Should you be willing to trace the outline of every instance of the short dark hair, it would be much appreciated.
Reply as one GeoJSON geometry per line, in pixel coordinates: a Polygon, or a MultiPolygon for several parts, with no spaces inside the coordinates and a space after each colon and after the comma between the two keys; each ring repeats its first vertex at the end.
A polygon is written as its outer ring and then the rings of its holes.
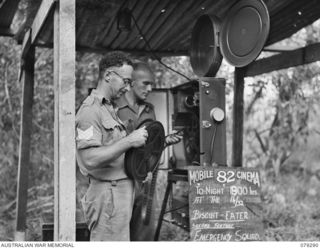
{"type": "Polygon", "coordinates": [[[135,60],[134,62],[133,60],[133,65],[132,65],[134,70],[136,71],[137,70],[146,70],[152,72],[151,68],[150,67],[146,62],[135,60]]]}
{"type": "Polygon", "coordinates": [[[100,61],[99,66],[99,78],[101,78],[106,69],[112,67],[120,67],[124,65],[125,64],[131,65],[132,67],[132,62],[128,54],[125,53],[120,51],[112,51],[114,52],[110,52],[104,55],[100,61]]]}

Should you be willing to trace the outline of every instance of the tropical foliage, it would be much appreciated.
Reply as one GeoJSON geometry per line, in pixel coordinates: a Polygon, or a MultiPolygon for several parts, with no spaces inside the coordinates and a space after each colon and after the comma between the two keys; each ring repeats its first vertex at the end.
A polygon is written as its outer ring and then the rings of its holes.
{"type": "MultiPolygon", "coordinates": [[[[319,62],[283,70],[246,79],[245,92],[244,151],[244,166],[248,166],[260,168],[263,182],[263,194],[264,222],[266,230],[266,240],[319,240],[320,218],[319,204],[320,170],[319,164],[320,158],[318,151],[320,130],[318,125],[320,108],[319,62]]],[[[53,212],[53,110],[54,106],[52,49],[36,49],[34,102],[33,113],[33,130],[31,144],[31,162],[29,178],[27,222],[27,240],[41,240],[41,215],[53,212]]],[[[19,137],[21,106],[20,59],[21,47],[11,38],[0,38],[0,146],[0,240],[12,240],[15,226],[15,214],[19,137]]],[[[97,76],[97,63],[100,55],[77,53],[76,85],[77,89],[77,107],[86,95],[89,88],[95,87],[97,76]]],[[[230,161],[231,153],[233,82],[233,68],[224,62],[217,76],[227,80],[226,92],[228,133],[228,161],[230,161]]],[[[154,60],[139,58],[149,61],[157,76],[157,87],[170,87],[187,81],[186,79],[172,72],[154,60]]],[[[320,22],[318,21],[282,43],[286,45],[305,45],[319,41],[320,22]]],[[[187,57],[162,58],[163,62],[191,78],[195,77],[192,71],[187,57]]],[[[187,240],[189,235],[167,223],[162,230],[162,240],[187,240]]],[[[268,56],[271,54],[264,53],[260,56],[268,56]]]]}

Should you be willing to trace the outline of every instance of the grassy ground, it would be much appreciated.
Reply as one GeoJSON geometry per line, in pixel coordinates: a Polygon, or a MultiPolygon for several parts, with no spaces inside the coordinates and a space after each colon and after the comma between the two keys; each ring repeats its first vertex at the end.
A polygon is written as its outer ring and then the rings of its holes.
{"type": "MultiPolygon", "coordinates": [[[[320,241],[320,182],[317,176],[313,174],[307,173],[303,170],[298,171],[284,172],[277,180],[273,176],[265,177],[262,184],[263,216],[263,221],[265,228],[265,241],[320,241]]],[[[187,241],[189,236],[186,231],[171,224],[164,223],[161,230],[160,240],[177,241],[187,241]]],[[[15,222],[12,216],[2,216],[0,223],[0,241],[7,241],[13,240],[14,226],[15,222]]],[[[29,216],[27,226],[27,240],[41,240],[41,220],[39,216],[29,216]]]]}
{"type": "MultiPolygon", "coordinates": [[[[271,175],[264,178],[262,186],[263,223],[265,228],[265,241],[320,241],[320,190],[320,181],[316,176],[309,173],[305,173],[302,169],[298,171],[292,171],[288,175],[285,171],[277,180],[271,175]]],[[[181,229],[171,224],[164,223],[161,233],[161,240],[180,241],[188,240],[188,233],[181,229]]]]}
{"type": "MultiPolygon", "coordinates": [[[[263,223],[265,228],[265,241],[320,241],[320,155],[318,151],[319,143],[317,135],[311,135],[307,145],[294,155],[291,160],[281,169],[279,178],[275,178],[272,172],[268,173],[264,170],[261,170],[262,186],[263,223]]],[[[40,206],[33,207],[34,211],[28,210],[27,225],[27,240],[34,241],[41,241],[41,215],[45,212],[53,212],[53,201],[52,197],[42,196],[38,193],[34,193],[32,199],[34,201],[38,200],[40,206]]],[[[12,206],[6,211],[0,211],[0,241],[12,241],[14,237],[15,222],[14,218],[15,205],[11,204],[12,206]]],[[[174,225],[163,222],[161,231],[160,240],[175,241],[187,241],[189,237],[189,233],[174,225]]],[[[161,203],[157,206],[160,207],[163,197],[166,184],[166,171],[160,171],[157,187],[157,200],[161,203]]],[[[2,202],[1,207],[9,204],[2,202]]],[[[178,191],[182,192],[181,187],[178,191]]]]}
{"type": "Polygon", "coordinates": [[[282,175],[274,184],[270,181],[264,184],[263,188],[264,206],[264,219],[266,240],[277,241],[320,241],[320,194],[319,190],[320,186],[320,180],[314,175],[308,175],[302,172],[300,175],[282,175]]]}

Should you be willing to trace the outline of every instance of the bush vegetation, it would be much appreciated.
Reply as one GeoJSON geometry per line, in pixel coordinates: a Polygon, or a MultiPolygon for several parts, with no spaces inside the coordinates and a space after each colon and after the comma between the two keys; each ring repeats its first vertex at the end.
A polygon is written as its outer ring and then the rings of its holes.
{"type": "MultiPolygon", "coordinates": [[[[265,228],[265,240],[287,241],[302,240],[311,241],[320,240],[320,197],[319,192],[320,176],[319,155],[317,150],[320,145],[318,124],[320,120],[319,115],[319,62],[246,79],[244,137],[244,166],[260,168],[262,181],[263,221],[265,228]]],[[[33,126],[29,180],[27,220],[27,240],[35,241],[41,239],[41,215],[53,213],[53,112],[52,51],[47,49],[37,49],[35,68],[35,90],[33,114],[33,126]]],[[[16,188],[19,144],[21,85],[19,80],[21,47],[16,44],[14,40],[0,37],[0,44],[0,146],[0,242],[13,240],[15,224],[16,188]]],[[[76,84],[77,90],[77,107],[86,95],[88,88],[94,87],[96,81],[98,56],[78,53],[77,58],[76,84]]],[[[228,151],[230,151],[232,120],[233,69],[224,63],[219,72],[218,76],[226,78],[227,82],[228,151]]],[[[304,45],[319,41],[320,22],[316,22],[298,33],[288,40],[282,42],[286,45],[293,44],[304,45]]],[[[169,87],[184,82],[184,79],[170,72],[155,61],[149,60],[157,76],[157,87],[169,87]]],[[[163,224],[161,240],[188,240],[188,233],[170,224],[163,224]]],[[[163,58],[164,62],[193,78],[187,57],[163,58]]],[[[270,56],[264,52],[261,56],[270,56]]]]}

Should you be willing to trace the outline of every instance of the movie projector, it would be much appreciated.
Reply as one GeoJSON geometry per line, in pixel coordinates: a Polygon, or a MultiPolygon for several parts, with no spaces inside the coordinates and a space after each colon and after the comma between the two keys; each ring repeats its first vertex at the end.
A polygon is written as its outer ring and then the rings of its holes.
{"type": "Polygon", "coordinates": [[[174,147],[175,160],[177,167],[188,165],[199,165],[203,166],[218,165],[226,165],[226,134],[225,111],[225,79],[214,78],[220,67],[223,57],[230,64],[236,67],[242,67],[247,65],[255,59],[261,51],[267,38],[269,30],[269,17],[267,9],[265,5],[262,1],[250,0],[243,0],[234,5],[229,11],[222,24],[218,18],[212,15],[203,15],[196,22],[192,31],[190,55],[190,60],[194,72],[201,80],[187,83],[173,88],[172,91],[174,98],[174,108],[172,128],[184,130],[184,142],[183,147],[174,147]]]}
{"type": "Polygon", "coordinates": [[[267,7],[262,0],[243,0],[238,2],[228,10],[227,14],[222,23],[215,15],[204,15],[198,18],[193,28],[191,39],[190,59],[193,70],[200,80],[188,82],[170,89],[173,99],[172,130],[181,130],[183,134],[183,141],[173,146],[170,161],[171,171],[168,175],[168,185],[161,211],[155,240],[157,240],[165,212],[171,212],[172,222],[188,230],[188,209],[186,195],[178,195],[172,187],[172,181],[178,185],[182,178],[187,178],[187,166],[226,166],[226,130],[225,107],[225,79],[215,77],[220,67],[223,58],[231,65],[237,67],[243,67],[255,60],[260,53],[268,36],[270,23],[267,7]],[[177,211],[165,211],[169,199],[171,203],[171,208],[177,211]]]}
{"type": "MultiPolygon", "coordinates": [[[[237,67],[244,67],[253,61],[260,54],[268,35],[270,23],[267,7],[262,0],[241,0],[231,7],[222,22],[215,16],[210,14],[199,16],[193,28],[191,37],[190,58],[193,71],[200,78],[169,89],[154,90],[149,96],[148,101],[154,104],[158,122],[148,120],[140,125],[145,125],[149,135],[144,147],[130,150],[126,153],[125,164],[126,171],[129,176],[140,182],[146,177],[147,173],[155,172],[159,164],[164,164],[163,154],[167,154],[169,171],[168,176],[168,182],[154,239],[158,239],[165,213],[171,213],[172,223],[188,230],[188,192],[179,195],[173,187],[173,182],[177,187],[181,182],[180,193],[188,188],[182,185],[187,181],[187,167],[192,166],[226,166],[226,130],[225,107],[225,79],[215,77],[220,67],[223,57],[231,65],[237,67]],[[169,134],[174,129],[184,136],[182,141],[168,149],[164,149],[164,127],[169,134]],[[166,211],[168,200],[171,204],[171,210],[166,211]]],[[[144,203],[142,214],[144,224],[148,225],[150,221],[153,193],[156,185],[154,180],[149,187],[145,187],[147,199],[144,203]]]]}

